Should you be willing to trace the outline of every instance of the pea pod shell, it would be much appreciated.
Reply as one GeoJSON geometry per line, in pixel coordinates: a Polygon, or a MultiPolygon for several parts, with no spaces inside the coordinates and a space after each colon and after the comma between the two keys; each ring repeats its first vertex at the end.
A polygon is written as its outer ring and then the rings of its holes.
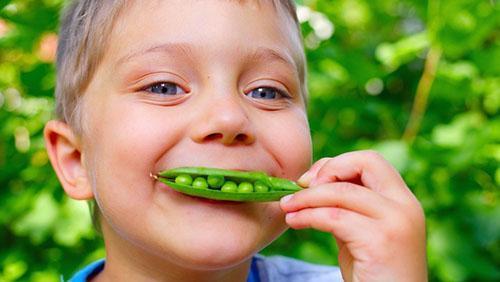
{"type": "Polygon", "coordinates": [[[227,178],[235,180],[239,182],[246,181],[254,182],[258,180],[261,181],[273,191],[285,190],[286,191],[298,191],[303,189],[291,180],[268,176],[265,172],[255,171],[239,171],[215,168],[199,167],[180,167],[159,172],[157,176],[168,178],[174,178],[180,174],[189,174],[194,178],[198,176],[218,175],[227,178]]]}
{"type": "Polygon", "coordinates": [[[223,192],[219,190],[205,189],[197,189],[190,186],[176,183],[169,180],[165,178],[158,178],[158,180],[167,185],[173,189],[185,194],[193,196],[201,197],[209,199],[220,200],[238,201],[261,202],[272,201],[276,201],[280,199],[284,196],[296,192],[294,191],[272,191],[259,193],[259,192],[246,193],[228,192],[223,192]]]}
{"type": "Polygon", "coordinates": [[[158,173],[158,180],[166,184],[170,187],[182,193],[205,198],[219,200],[242,201],[254,201],[258,202],[275,201],[286,195],[290,194],[303,189],[294,182],[286,179],[268,176],[266,173],[257,171],[238,171],[215,168],[197,167],[181,167],[163,171],[158,173]],[[205,189],[196,189],[188,185],[179,184],[174,182],[173,179],[180,174],[189,174],[194,178],[198,176],[218,175],[222,176],[226,179],[234,180],[240,182],[247,181],[251,182],[260,181],[269,187],[271,191],[265,192],[239,193],[223,192],[219,190],[205,189]]]}

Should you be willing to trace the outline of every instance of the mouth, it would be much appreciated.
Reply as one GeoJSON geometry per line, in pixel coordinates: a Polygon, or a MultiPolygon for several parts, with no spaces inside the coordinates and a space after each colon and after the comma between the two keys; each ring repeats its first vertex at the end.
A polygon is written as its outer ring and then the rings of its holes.
{"type": "Polygon", "coordinates": [[[183,195],[184,196],[192,198],[193,200],[201,202],[206,204],[215,205],[241,205],[245,203],[243,202],[234,201],[230,201],[224,200],[225,201],[219,200],[209,199],[205,198],[188,195],[177,192],[178,193],[183,195]]]}
{"type": "MultiPolygon", "coordinates": [[[[186,164],[170,166],[161,167],[157,172],[163,171],[176,168],[185,167],[202,167],[218,169],[229,170],[243,172],[263,172],[270,176],[274,177],[278,177],[275,171],[270,169],[266,169],[261,167],[253,166],[242,166],[220,165],[214,165],[206,164],[200,163],[202,164],[186,164]]],[[[156,174],[156,173],[151,172],[150,177],[154,178],[156,174]]]]}
{"type": "Polygon", "coordinates": [[[156,175],[151,174],[151,177],[177,192],[197,198],[206,198],[202,201],[210,203],[220,203],[221,201],[238,202],[262,202],[277,201],[286,195],[291,194],[303,189],[294,182],[288,179],[273,177],[261,171],[241,171],[204,167],[180,167],[160,172],[156,175]]]}
{"type": "MultiPolygon", "coordinates": [[[[217,206],[232,206],[248,204],[248,202],[235,201],[223,200],[218,200],[199,197],[186,194],[179,192],[165,184],[160,182],[156,182],[161,186],[159,188],[164,191],[170,194],[173,198],[178,199],[184,201],[194,202],[202,204],[217,206]]],[[[153,179],[157,175],[152,175],[153,179]]]]}

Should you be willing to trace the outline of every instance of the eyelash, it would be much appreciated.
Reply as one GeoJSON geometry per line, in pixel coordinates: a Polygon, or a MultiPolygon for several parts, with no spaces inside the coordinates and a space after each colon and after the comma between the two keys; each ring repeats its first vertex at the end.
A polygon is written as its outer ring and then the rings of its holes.
{"type": "MultiPolygon", "coordinates": [[[[181,94],[189,94],[191,90],[186,90],[185,88],[181,86],[177,83],[170,81],[160,81],[149,84],[139,90],[151,94],[162,95],[167,96],[171,96],[182,95],[180,94],[165,94],[155,93],[147,90],[150,89],[150,88],[164,84],[167,84],[174,85],[183,91],[185,92],[181,94]]],[[[270,89],[274,90],[277,94],[281,96],[281,98],[288,99],[286,100],[292,99],[291,95],[285,90],[283,90],[277,87],[265,85],[261,85],[263,86],[257,86],[244,93],[247,96],[253,91],[260,88],[261,89],[270,89]]]]}
{"type": "Polygon", "coordinates": [[[161,95],[168,96],[172,95],[173,96],[172,94],[162,93],[155,93],[151,91],[148,91],[148,88],[149,89],[156,86],[160,86],[164,84],[170,85],[174,85],[180,89],[185,93],[182,94],[186,94],[190,93],[190,90],[186,90],[185,88],[181,86],[177,83],[170,81],[160,81],[149,84],[139,90],[141,91],[146,92],[147,92],[151,94],[161,95]]]}
{"type": "Polygon", "coordinates": [[[252,91],[259,89],[271,89],[273,90],[284,99],[291,99],[291,97],[288,93],[288,92],[277,87],[264,85],[262,86],[258,86],[251,89],[246,93],[245,94],[245,95],[249,95],[252,91]]]}

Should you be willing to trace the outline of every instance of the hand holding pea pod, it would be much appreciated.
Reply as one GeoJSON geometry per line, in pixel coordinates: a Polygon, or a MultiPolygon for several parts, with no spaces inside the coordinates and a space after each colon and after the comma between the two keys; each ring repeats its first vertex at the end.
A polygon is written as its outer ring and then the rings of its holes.
{"type": "Polygon", "coordinates": [[[252,172],[238,171],[214,168],[198,167],[182,167],[163,171],[153,176],[157,180],[182,193],[194,196],[217,200],[240,201],[252,201],[256,202],[275,201],[286,195],[296,192],[303,189],[293,181],[285,179],[270,176],[263,172],[252,172]]]}
{"type": "Polygon", "coordinates": [[[286,223],[293,229],[311,228],[330,233],[334,236],[339,248],[339,262],[344,280],[349,281],[427,281],[425,234],[425,217],[421,206],[398,172],[378,153],[371,151],[360,151],[347,153],[331,158],[324,158],[318,161],[299,179],[299,183],[310,188],[281,199],[281,208],[286,214],[286,223]]]}

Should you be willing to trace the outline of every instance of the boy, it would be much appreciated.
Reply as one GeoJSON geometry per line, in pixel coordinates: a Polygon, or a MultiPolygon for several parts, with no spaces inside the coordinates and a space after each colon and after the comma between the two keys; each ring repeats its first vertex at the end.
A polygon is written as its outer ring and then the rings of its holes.
{"type": "Polygon", "coordinates": [[[341,280],[337,268],[316,266],[285,258],[265,258],[255,254],[274,240],[289,226],[297,229],[310,227],[332,233],[339,245],[342,277],[346,281],[422,281],[426,279],[424,216],[419,204],[395,170],[374,152],[354,152],[322,159],[309,168],[311,157],[311,142],[305,107],[306,90],[304,52],[301,44],[299,27],[291,1],[184,1],[106,1],[82,0],[71,6],[63,20],[58,51],[57,112],[60,119],[48,122],[44,133],[51,162],[67,194],[74,199],[95,200],[106,249],[106,261],[100,261],[79,272],[72,281],[328,281],[341,280]],[[262,170],[274,176],[298,180],[306,189],[278,202],[264,203],[238,203],[206,200],[181,194],[149,177],[150,173],[181,166],[204,166],[243,170],[262,170]]]}

